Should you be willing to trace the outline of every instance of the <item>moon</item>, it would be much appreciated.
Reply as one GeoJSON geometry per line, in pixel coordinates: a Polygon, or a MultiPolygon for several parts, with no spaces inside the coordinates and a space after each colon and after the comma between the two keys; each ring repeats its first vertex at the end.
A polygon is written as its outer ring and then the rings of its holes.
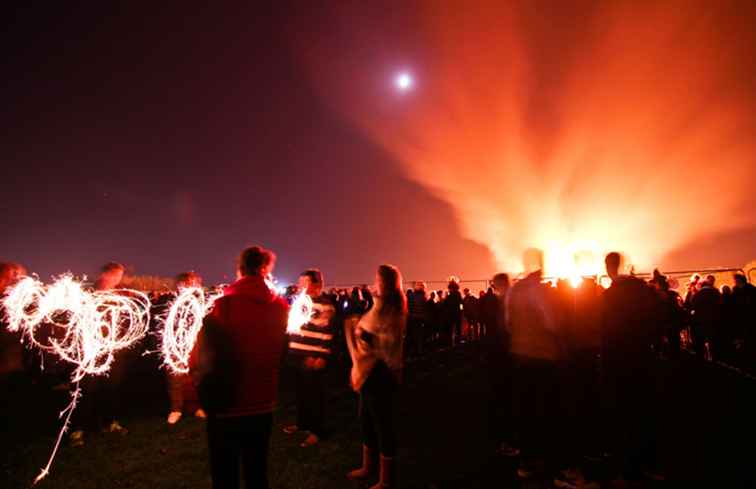
{"type": "Polygon", "coordinates": [[[401,92],[405,92],[411,89],[413,85],[413,79],[411,75],[407,72],[400,72],[395,78],[395,85],[397,89],[401,92]]]}

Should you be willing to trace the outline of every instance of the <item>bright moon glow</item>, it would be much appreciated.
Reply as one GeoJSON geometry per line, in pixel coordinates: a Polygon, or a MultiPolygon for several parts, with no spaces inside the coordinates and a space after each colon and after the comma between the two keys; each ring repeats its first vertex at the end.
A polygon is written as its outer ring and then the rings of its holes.
{"type": "Polygon", "coordinates": [[[405,72],[401,72],[403,73],[398,74],[395,80],[395,84],[400,91],[405,91],[409,90],[412,86],[413,80],[410,74],[405,72]]]}

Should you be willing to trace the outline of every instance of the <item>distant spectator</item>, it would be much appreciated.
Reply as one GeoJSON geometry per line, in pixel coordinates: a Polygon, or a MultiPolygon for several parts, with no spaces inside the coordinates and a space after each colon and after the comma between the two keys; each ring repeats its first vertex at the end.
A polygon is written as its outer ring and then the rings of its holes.
{"type": "Polygon", "coordinates": [[[706,358],[711,354],[707,350],[707,346],[720,322],[722,311],[722,301],[721,294],[715,286],[715,279],[712,275],[708,275],[701,283],[701,289],[694,294],[691,302],[693,343],[696,354],[700,358],[706,358]]]}
{"type": "Polygon", "coordinates": [[[479,336],[479,316],[480,316],[478,299],[471,293],[469,288],[465,288],[463,291],[463,310],[465,318],[468,324],[468,338],[471,340],[476,340],[479,336]]]}
{"type": "Polygon", "coordinates": [[[418,356],[422,355],[424,346],[427,320],[427,306],[426,287],[423,282],[416,282],[411,294],[408,293],[408,306],[409,312],[407,328],[407,334],[408,354],[413,353],[418,356]]]}

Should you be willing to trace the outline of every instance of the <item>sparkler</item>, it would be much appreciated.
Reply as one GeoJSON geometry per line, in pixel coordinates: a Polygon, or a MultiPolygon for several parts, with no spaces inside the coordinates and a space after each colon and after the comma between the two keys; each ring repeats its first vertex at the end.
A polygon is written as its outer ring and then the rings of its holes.
{"type": "Polygon", "coordinates": [[[203,323],[203,319],[210,311],[216,299],[224,294],[221,292],[212,294],[206,297],[203,289],[198,287],[188,287],[179,290],[178,295],[171,305],[165,318],[162,330],[162,344],[161,348],[164,364],[175,374],[184,374],[189,372],[189,357],[203,323]]]}
{"type": "Polygon", "coordinates": [[[302,290],[296,297],[292,304],[289,312],[286,332],[289,334],[300,334],[301,327],[310,321],[314,313],[313,302],[305,290],[302,290]]]}
{"type": "Polygon", "coordinates": [[[65,419],[48,462],[34,481],[35,484],[48,475],[63,436],[69,426],[71,416],[81,396],[80,381],[87,375],[104,375],[109,371],[117,351],[130,347],[147,334],[149,322],[150,302],[146,295],[140,292],[128,289],[88,292],[69,274],[64,274],[47,287],[34,277],[25,277],[13,286],[3,301],[9,331],[21,332],[23,340],[29,341],[31,346],[53,354],[75,366],[70,378],[75,385],[69,405],[59,415],[65,419]],[[39,335],[41,325],[51,326],[49,335],[39,335]]]}

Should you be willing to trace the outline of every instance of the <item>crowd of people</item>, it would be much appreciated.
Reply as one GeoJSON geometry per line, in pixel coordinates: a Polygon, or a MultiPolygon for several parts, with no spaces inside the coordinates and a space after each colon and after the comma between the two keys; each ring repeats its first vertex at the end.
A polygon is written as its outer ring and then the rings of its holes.
{"type": "MultiPolygon", "coordinates": [[[[336,362],[350,363],[350,384],[358,394],[363,437],[362,466],[346,475],[351,479],[379,478],[374,489],[395,487],[398,438],[393,414],[405,361],[470,342],[479,346],[482,368],[489,387],[489,428],[499,456],[518,458],[517,476],[524,479],[545,474],[558,487],[591,487],[591,476],[583,469],[584,461],[610,455],[618,479],[664,478],[655,456],[652,407],[655,399],[654,363],[661,358],[677,359],[687,351],[705,361],[716,361],[747,370],[755,367],[756,351],[753,322],[756,312],[756,290],[742,274],[734,274],[734,285],[718,288],[714,276],[693,275],[683,296],[671,288],[669,279],[656,270],[649,281],[622,273],[622,256],[611,252],[605,259],[611,286],[605,289],[590,277],[575,287],[566,280],[545,281],[539,266],[515,281],[506,273],[495,274],[486,290],[472,291],[452,276],[444,290],[429,290],[422,281],[403,291],[401,272],[394,266],[380,265],[374,285],[325,290],[323,272],[314,268],[303,271],[298,282],[279,296],[268,280],[276,263],[274,252],[256,246],[243,251],[237,264],[238,280],[227,286],[205,320],[190,359],[190,375],[166,374],[170,405],[167,423],[175,425],[186,411],[206,420],[213,487],[239,487],[241,462],[248,487],[267,487],[266,463],[281,367],[295,371],[296,423],[282,427],[287,435],[302,435],[301,448],[313,447],[327,436],[327,367],[336,362]],[[297,334],[286,335],[287,315],[291,302],[303,290],[312,300],[312,316],[297,334]]],[[[74,419],[70,445],[82,446],[87,429],[126,433],[116,415],[125,362],[116,361],[110,376],[86,379],[86,401],[74,419]]],[[[108,263],[93,287],[98,290],[115,289],[123,278],[124,265],[108,263]]],[[[0,293],[27,273],[19,264],[0,264],[0,293]]],[[[9,355],[23,355],[24,367],[36,372],[39,352],[19,351],[3,343],[3,359],[7,365],[9,355]]],[[[160,318],[176,293],[151,294],[154,317],[160,318]]],[[[202,286],[202,278],[189,271],[176,277],[177,288],[202,286]]]]}

